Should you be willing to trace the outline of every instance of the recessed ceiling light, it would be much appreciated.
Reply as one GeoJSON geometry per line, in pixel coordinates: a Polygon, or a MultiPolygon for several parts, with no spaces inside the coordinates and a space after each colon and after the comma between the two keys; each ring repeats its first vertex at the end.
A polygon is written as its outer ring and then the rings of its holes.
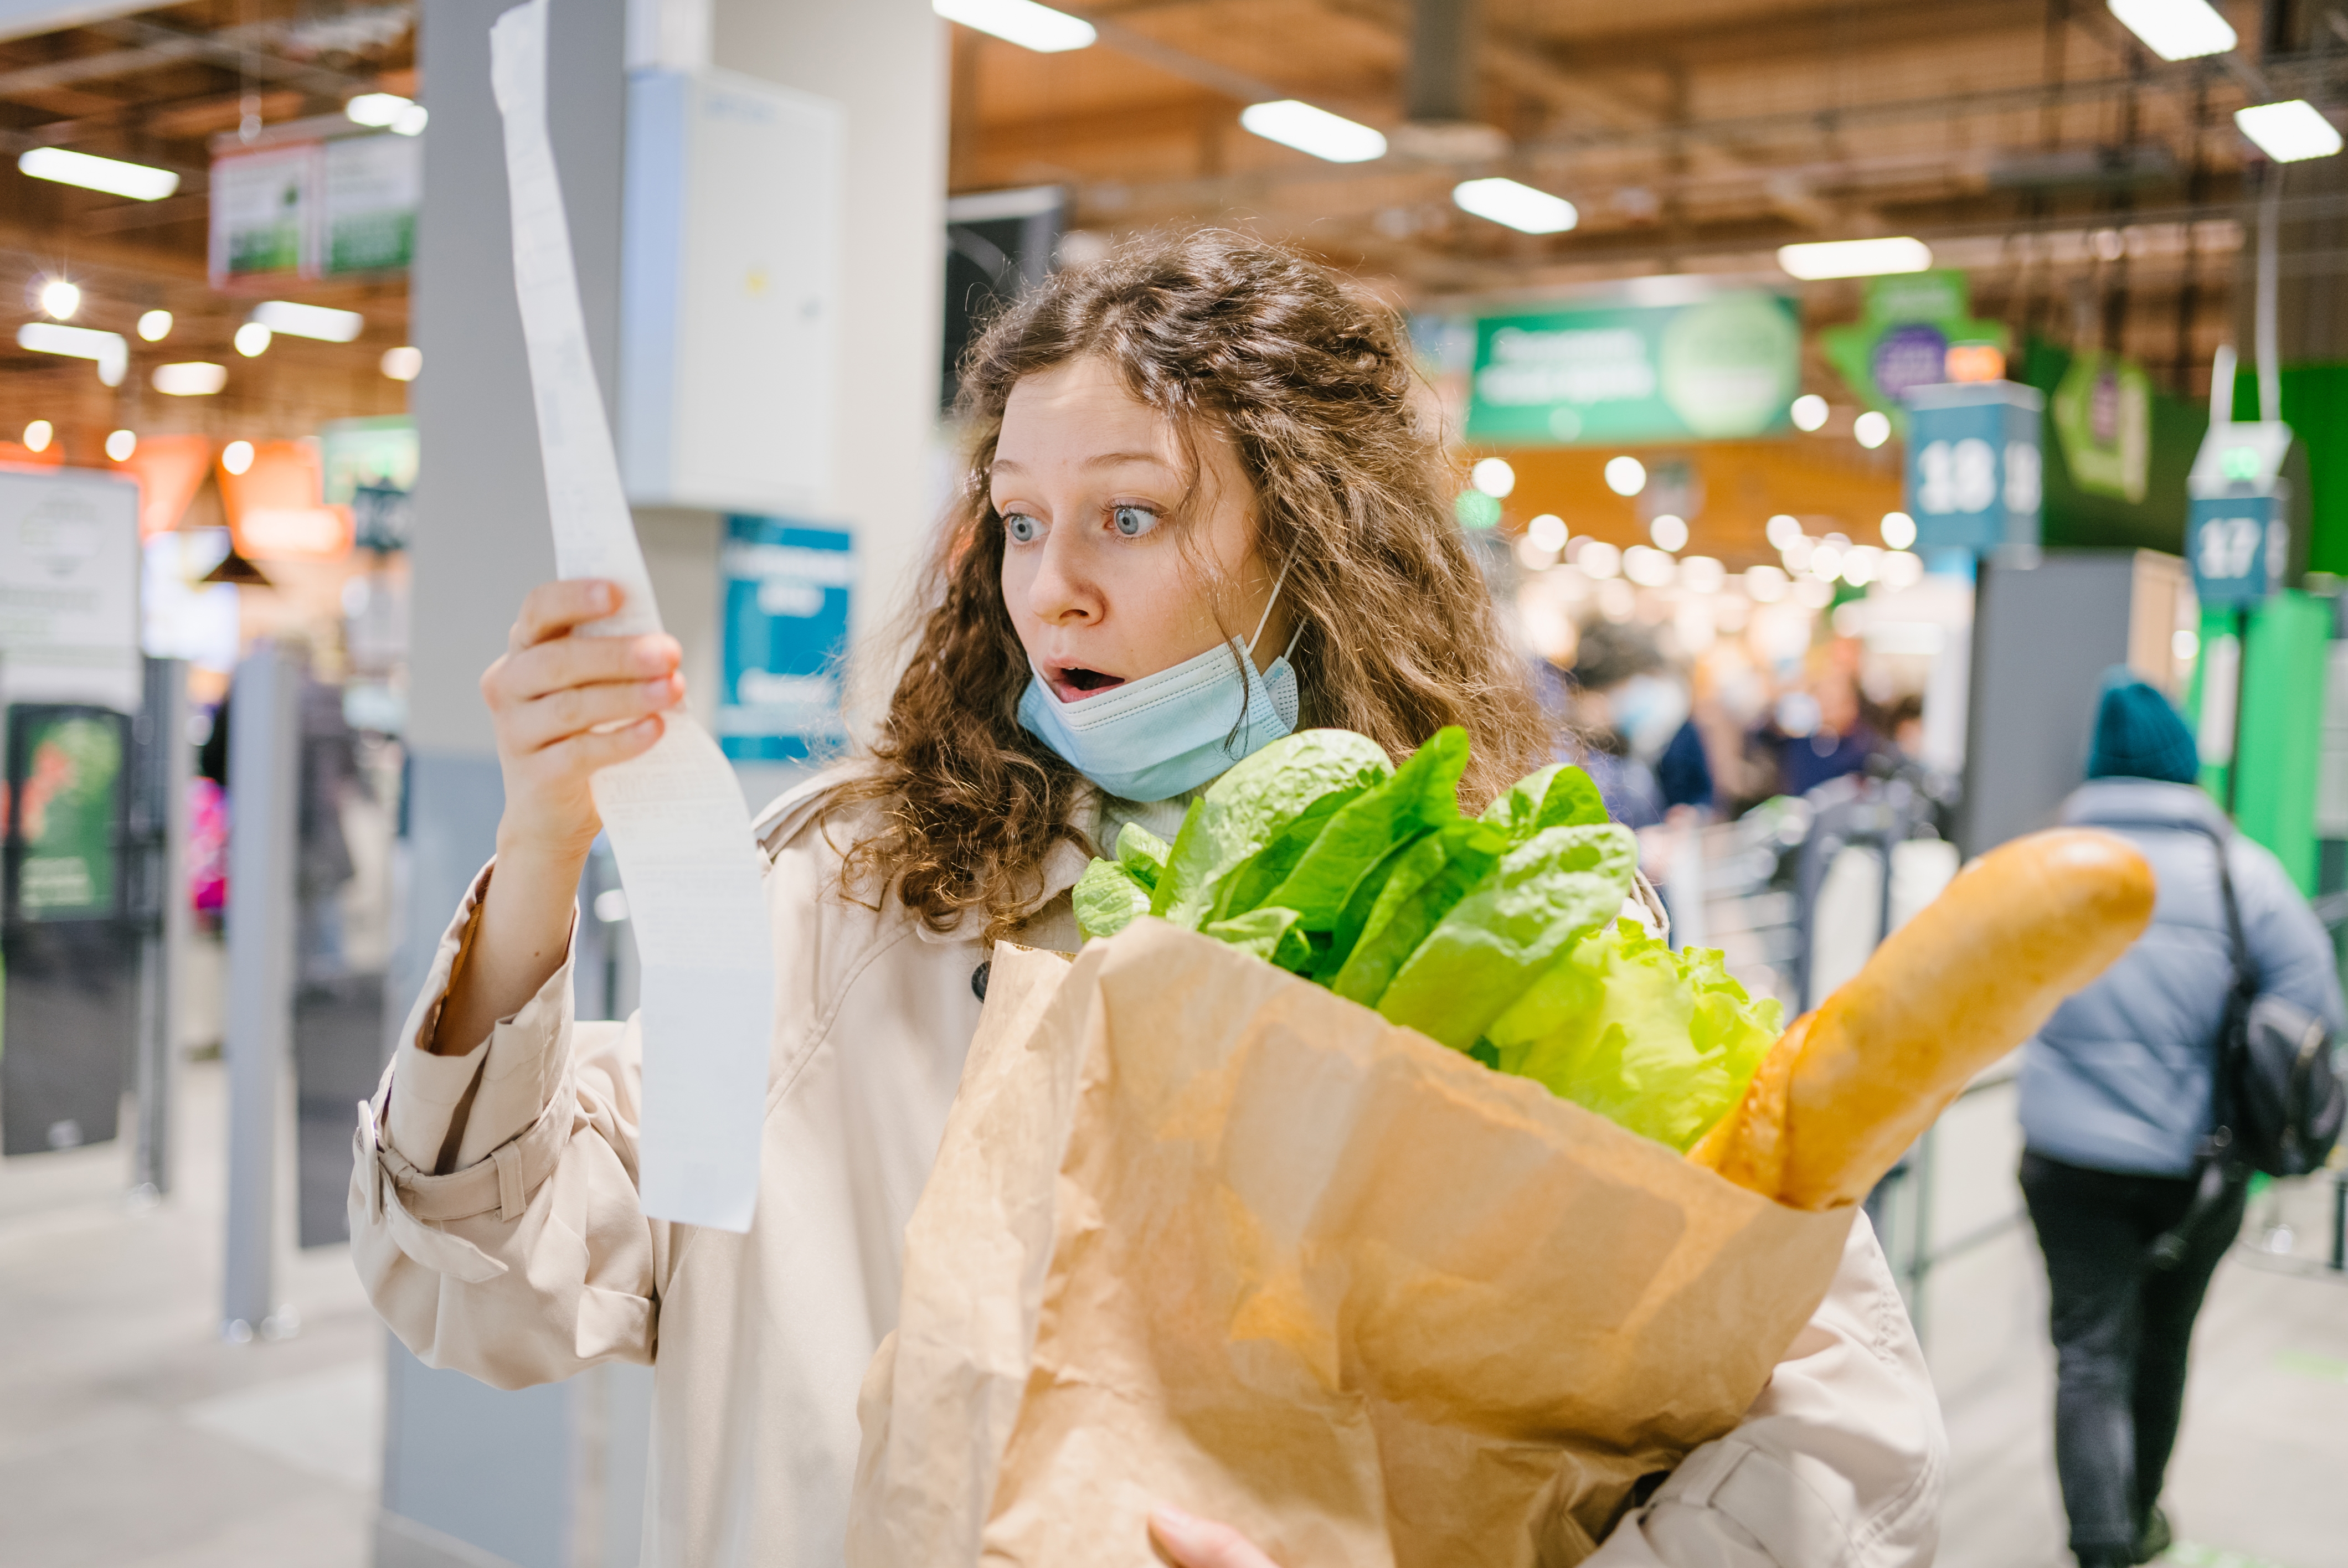
{"type": "Polygon", "coordinates": [[[283,301],[265,301],[254,307],[250,320],[268,328],[273,333],[336,343],[355,341],[364,328],[364,318],[357,313],[283,301]]]}
{"type": "Polygon", "coordinates": [[[932,10],[937,15],[1037,52],[1055,53],[1087,47],[1096,41],[1097,32],[1088,21],[1028,0],[932,0],[932,10]]]}
{"type": "Polygon", "coordinates": [[[201,396],[216,395],[224,388],[228,374],[225,365],[206,362],[182,362],[158,365],[152,374],[151,384],[157,392],[172,396],[201,396]]]}
{"type": "Polygon", "coordinates": [[[1808,281],[1919,272],[1930,269],[1933,261],[1929,246],[1910,237],[1888,237],[1851,241],[1808,242],[1780,247],[1776,254],[1780,268],[1795,278],[1808,281]]]}
{"type": "Polygon", "coordinates": [[[145,201],[160,200],[176,192],[181,177],[175,171],[50,147],[26,149],[18,159],[19,171],[32,177],[145,201]]]}
{"type": "Polygon", "coordinates": [[[128,369],[127,343],[118,333],[66,325],[52,322],[34,322],[20,326],[16,338],[19,346],[33,351],[96,361],[102,384],[111,386],[119,384],[128,369]]]}
{"type": "Polygon", "coordinates": [[[2234,47],[2239,40],[2235,29],[2205,0],[2106,0],[2110,13],[2162,60],[2170,62],[2222,53],[2234,47]]]}
{"type": "Polygon", "coordinates": [[[1252,134],[1329,161],[1349,163],[1374,160],[1387,152],[1387,138],[1375,129],[1298,100],[1290,99],[1254,103],[1241,111],[1241,125],[1252,134]]]}
{"type": "Polygon", "coordinates": [[[1453,189],[1454,202],[1463,210],[1523,232],[1545,235],[1570,231],[1578,224],[1578,210],[1570,201],[1509,179],[1496,177],[1463,181],[1453,189]]]}
{"type": "Polygon", "coordinates": [[[2337,128],[2307,100],[2291,99],[2238,109],[2234,117],[2239,128],[2271,159],[2278,162],[2293,162],[2335,155],[2343,151],[2343,138],[2337,128]]]}

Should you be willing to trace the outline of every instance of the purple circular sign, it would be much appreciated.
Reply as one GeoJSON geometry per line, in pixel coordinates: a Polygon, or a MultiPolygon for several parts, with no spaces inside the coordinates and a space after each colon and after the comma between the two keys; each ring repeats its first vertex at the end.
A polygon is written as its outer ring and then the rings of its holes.
{"type": "Polygon", "coordinates": [[[1897,405],[1914,387],[1945,382],[1948,339],[1938,327],[1920,323],[1907,323],[1887,329],[1876,343],[1870,368],[1878,389],[1887,400],[1897,405]]]}

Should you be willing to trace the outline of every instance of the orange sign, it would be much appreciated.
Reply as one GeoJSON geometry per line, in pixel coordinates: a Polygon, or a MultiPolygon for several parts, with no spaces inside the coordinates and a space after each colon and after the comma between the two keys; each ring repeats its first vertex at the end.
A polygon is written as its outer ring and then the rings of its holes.
{"type": "Polygon", "coordinates": [[[223,503],[237,551],[251,559],[335,559],[349,550],[354,534],[348,508],[325,506],[323,500],[322,466],[316,443],[310,441],[256,442],[252,459],[243,475],[232,475],[223,466],[218,471],[223,503]]]}
{"type": "Polygon", "coordinates": [[[213,443],[209,436],[181,434],[142,436],[129,458],[114,466],[117,471],[137,479],[141,487],[140,532],[142,540],[174,529],[204,480],[213,460],[213,443]]]}

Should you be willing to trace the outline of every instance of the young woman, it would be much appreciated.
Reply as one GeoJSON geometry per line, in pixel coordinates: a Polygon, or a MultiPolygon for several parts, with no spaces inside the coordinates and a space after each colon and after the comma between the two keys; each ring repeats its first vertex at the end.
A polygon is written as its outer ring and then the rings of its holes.
{"type": "MultiPolygon", "coordinates": [[[[1402,754],[1446,723],[1468,727],[1477,760],[1462,791],[1470,810],[1547,758],[1549,738],[1447,506],[1438,436],[1417,415],[1407,354],[1393,316],[1304,260],[1236,236],[1212,233],[1144,244],[1040,286],[989,331],[968,362],[968,478],[938,546],[920,639],[870,752],[781,798],[760,820],[779,986],[757,1222],[744,1236],[648,1220],[633,1185],[639,1055],[637,1026],[573,1021],[569,948],[578,875],[597,825],[590,774],[651,746],[684,691],[673,641],[572,636],[616,603],[610,584],[568,580],[534,589],[482,688],[495,718],[507,795],[496,856],[458,908],[361,1134],[352,1219],[357,1262],[378,1309],[420,1358],[513,1389],[618,1358],[657,1366],[647,1563],[798,1568],[839,1563],[858,1443],[857,1389],[897,1306],[901,1231],[925,1179],[979,1012],[994,939],[1074,949],[1068,888],[1121,822],[1140,819],[1169,837],[1189,796],[1245,753],[1303,724],[1346,726],[1402,754]]],[[[1737,1432],[1693,1454],[1612,1535],[1593,1563],[1890,1568],[1931,1557],[1944,1443],[1927,1376],[1878,1248],[1861,1221],[1834,1288],[1737,1432]]],[[[1171,1497],[1155,1529],[1172,1560],[1197,1568],[1259,1568],[1271,1561],[1221,1525],[1189,1519],[1171,1497]]]]}

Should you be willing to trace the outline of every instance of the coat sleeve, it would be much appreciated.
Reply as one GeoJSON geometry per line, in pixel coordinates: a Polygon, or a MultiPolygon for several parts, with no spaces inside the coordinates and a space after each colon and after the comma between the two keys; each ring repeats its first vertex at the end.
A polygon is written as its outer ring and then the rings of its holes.
{"type": "Polygon", "coordinates": [[[448,930],[376,1096],[360,1105],[349,1208],[354,1262],[374,1305],[402,1342],[428,1366],[455,1368],[504,1389],[558,1380],[606,1359],[650,1363],[654,1349],[658,1282],[667,1255],[668,1226],[644,1215],[635,1184],[640,1054],[637,1025],[573,1021],[572,956],[522,1008],[462,1056],[434,1056],[424,1051],[493,867],[478,877],[448,930]]]}
{"type": "Polygon", "coordinates": [[[1937,1401],[1919,1344],[1871,1227],[1863,1214],[1856,1216],[1838,1274],[1825,1299],[1735,1432],[1693,1450],[1644,1505],[1627,1515],[1582,1568],[1925,1568],[1934,1558],[1948,1447],[1937,1401]]]}
{"type": "Polygon", "coordinates": [[[2336,1032],[2343,1028],[2343,1001],[2334,950],[2328,932],[2278,860],[2264,847],[2235,835],[2233,866],[2245,936],[2263,993],[2279,995],[2319,1015],[2336,1032]]]}

